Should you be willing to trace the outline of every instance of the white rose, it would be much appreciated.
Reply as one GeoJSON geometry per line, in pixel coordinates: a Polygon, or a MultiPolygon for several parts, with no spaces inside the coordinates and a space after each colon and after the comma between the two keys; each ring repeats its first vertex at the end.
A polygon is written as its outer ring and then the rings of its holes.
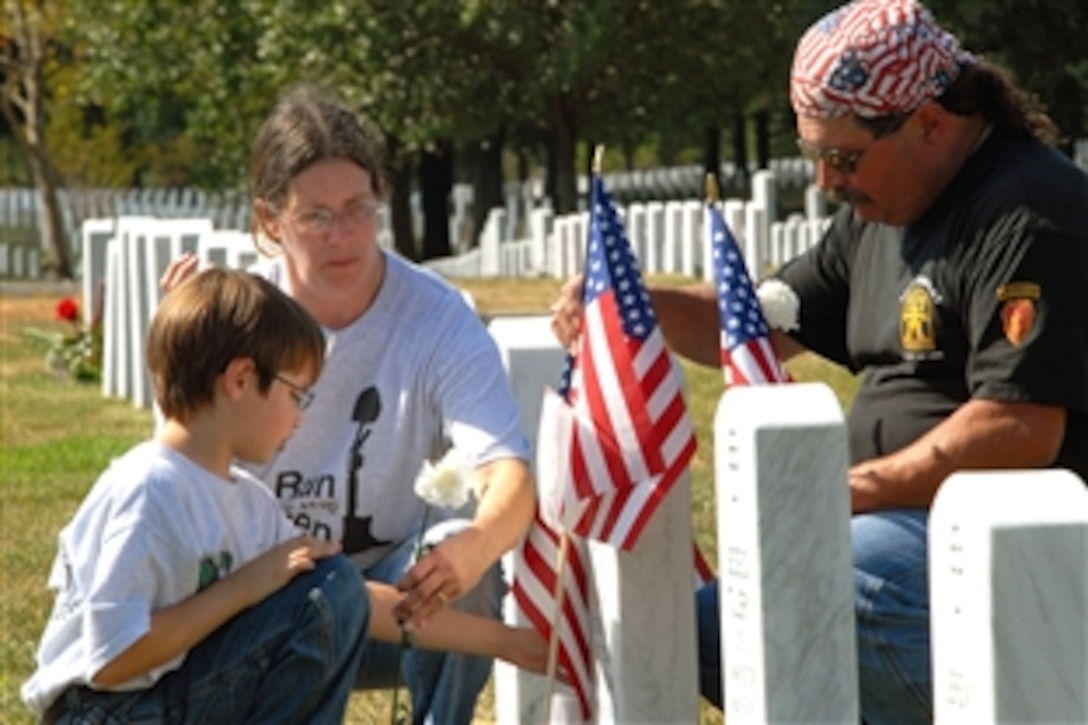
{"type": "Polygon", "coordinates": [[[757,296],[760,302],[766,322],[770,328],[788,332],[799,329],[799,312],[800,304],[798,296],[787,284],[777,279],[768,279],[760,284],[757,290],[757,296]]]}
{"type": "Polygon", "coordinates": [[[415,492],[428,504],[454,509],[460,508],[468,501],[469,491],[468,481],[471,471],[463,456],[455,449],[451,448],[443,458],[435,464],[425,460],[415,483],[415,492]]]}

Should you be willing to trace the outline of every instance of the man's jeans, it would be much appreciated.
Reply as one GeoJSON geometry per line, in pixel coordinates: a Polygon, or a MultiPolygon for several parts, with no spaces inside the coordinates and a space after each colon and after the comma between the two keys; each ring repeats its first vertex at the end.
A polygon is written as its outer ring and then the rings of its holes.
{"type": "MultiPolygon", "coordinates": [[[[868,725],[882,725],[886,723],[929,723],[932,718],[932,706],[927,571],[927,510],[910,509],[884,511],[856,515],[851,520],[858,644],[860,706],[863,720],[868,725]]],[[[702,588],[696,596],[699,645],[700,687],[702,695],[721,709],[723,700],[720,655],[719,591],[716,580],[702,588]]]]}
{"type": "MultiPolygon", "coordinates": [[[[478,697],[491,674],[492,660],[487,658],[416,649],[404,649],[402,663],[403,684],[411,695],[412,722],[416,724],[458,725],[471,723],[478,697]]],[[[356,687],[362,689],[393,687],[397,680],[397,665],[402,653],[399,645],[369,640],[364,648],[356,687]]],[[[476,587],[452,603],[450,607],[499,620],[502,597],[507,591],[500,567],[497,563],[485,573],[476,587]]],[[[412,536],[378,563],[362,573],[367,580],[395,584],[415,562],[416,536],[412,536]]],[[[464,528],[469,522],[459,519],[444,522],[428,529],[424,539],[424,545],[434,545],[464,528]]]]}
{"type": "Polygon", "coordinates": [[[231,619],[190,651],[180,668],[164,676],[151,689],[125,692],[96,691],[86,687],[73,687],[62,693],[66,707],[57,723],[340,723],[355,679],[369,617],[369,604],[358,571],[344,556],[336,556],[318,561],[315,570],[297,575],[286,587],[231,619]]]}

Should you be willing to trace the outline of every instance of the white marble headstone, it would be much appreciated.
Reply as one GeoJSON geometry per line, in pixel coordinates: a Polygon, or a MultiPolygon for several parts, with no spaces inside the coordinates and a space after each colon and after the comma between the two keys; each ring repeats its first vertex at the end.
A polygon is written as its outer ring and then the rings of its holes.
{"type": "Polygon", "coordinates": [[[106,243],[106,261],[104,275],[105,282],[103,308],[103,340],[101,390],[103,397],[114,397],[122,394],[122,363],[124,340],[124,325],[120,297],[120,288],[122,277],[121,245],[119,241],[112,239],[106,243]]]}
{"type": "Polygon", "coordinates": [[[129,342],[128,359],[128,379],[131,384],[127,395],[136,408],[150,408],[152,399],[150,375],[146,365],[146,341],[152,312],[149,308],[146,289],[149,284],[157,284],[158,280],[148,280],[146,258],[156,224],[155,218],[137,217],[122,217],[118,219],[117,236],[127,253],[123,259],[124,271],[123,313],[126,321],[125,333],[129,342]]]}
{"type": "Polygon", "coordinates": [[[106,271],[107,244],[114,236],[115,219],[111,218],[95,218],[84,220],[81,226],[81,235],[82,251],[81,255],[83,308],[84,323],[90,323],[104,291],[106,271]]]}
{"type": "Polygon", "coordinates": [[[596,541],[589,541],[593,647],[596,660],[596,723],[697,723],[699,702],[694,595],[694,564],[692,542],[690,480],[686,472],[668,493],[634,547],[629,553],[596,541]]]}
{"type": "MultiPolygon", "coordinates": [[[[591,580],[592,634],[596,659],[596,722],[697,722],[698,705],[693,586],[693,560],[689,486],[686,474],[671,490],[647,526],[633,551],[628,552],[591,542],[588,565],[591,580]]],[[[544,389],[556,385],[566,357],[553,336],[549,317],[497,317],[488,326],[499,348],[522,413],[522,425],[531,440],[536,441],[544,389]]],[[[581,722],[576,700],[567,688],[555,688],[545,709],[546,684],[544,679],[501,663],[495,663],[496,718],[505,725],[540,722],[546,708],[551,722],[581,722]]],[[[526,625],[512,597],[507,597],[503,614],[507,622],[526,625]]],[[[506,574],[512,579],[513,556],[505,557],[506,574]]]]}
{"type": "MultiPolygon", "coordinates": [[[[531,441],[536,441],[544,389],[557,385],[564,364],[565,354],[551,330],[549,316],[505,316],[492,319],[487,328],[495,341],[507,371],[515,399],[520,407],[522,427],[531,441]]],[[[496,661],[494,669],[496,720],[505,725],[513,725],[525,722],[541,722],[547,689],[544,678],[525,672],[503,662],[496,661]]],[[[557,721],[574,720],[578,712],[577,702],[572,695],[562,690],[554,690],[549,707],[551,718],[557,721]]],[[[523,617],[512,595],[504,599],[504,621],[521,626],[528,626],[528,620],[523,617]]],[[[509,554],[504,558],[503,567],[509,584],[514,579],[514,557],[509,554]]]]}
{"type": "Polygon", "coordinates": [[[849,520],[846,437],[840,406],[828,386],[816,383],[735,387],[728,389],[719,404],[715,422],[715,463],[718,510],[724,704],[729,725],[775,722],[858,722],[856,644],[849,520]]]}
{"type": "Polygon", "coordinates": [[[929,523],[930,592],[935,721],[939,723],[988,722],[1021,723],[1088,723],[1088,489],[1078,475],[1062,470],[961,472],[949,477],[942,485],[932,507],[929,523]]]}

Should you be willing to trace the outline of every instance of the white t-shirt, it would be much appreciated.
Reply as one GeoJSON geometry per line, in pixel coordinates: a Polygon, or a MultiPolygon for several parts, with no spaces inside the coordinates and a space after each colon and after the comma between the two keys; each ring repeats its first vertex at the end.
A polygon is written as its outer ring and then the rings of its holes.
{"type": "MultiPolygon", "coordinates": [[[[361,567],[370,566],[407,538],[422,520],[423,504],[412,488],[423,461],[437,459],[452,443],[473,467],[501,458],[529,459],[530,444],[520,426],[520,414],[494,341],[459,291],[440,277],[391,253],[385,253],[386,271],[382,285],[370,308],[357,320],[341,330],[326,330],[329,347],[325,368],[313,389],[316,398],[305,414],[305,421],[270,465],[255,471],[271,488],[297,526],[315,537],[343,542],[345,552],[361,567]]],[[[279,258],[259,272],[290,293],[282,262],[279,258]]]]}
{"type": "MultiPolygon", "coordinates": [[[[20,691],[27,705],[40,714],[69,685],[89,685],[97,672],[149,631],[151,612],[181,601],[275,545],[299,535],[266,487],[243,470],[233,470],[230,482],[220,478],[175,451],[151,440],[133,448],[102,473],[70,522],[59,534],[59,549],[47,583],[57,592],[53,611],[45,629],[37,655],[37,669],[20,691]]],[[[135,690],[149,688],[165,674],[181,666],[184,654],[114,689],[135,690]]]]}

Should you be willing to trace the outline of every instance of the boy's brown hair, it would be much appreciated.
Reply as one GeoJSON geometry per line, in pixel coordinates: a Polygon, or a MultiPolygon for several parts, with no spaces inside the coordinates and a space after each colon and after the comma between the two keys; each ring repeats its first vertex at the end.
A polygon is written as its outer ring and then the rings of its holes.
{"type": "Polygon", "coordinates": [[[246,272],[220,269],[208,269],[189,278],[166,295],[152,320],[147,341],[147,358],[158,404],[166,417],[183,420],[213,402],[216,379],[233,359],[248,358],[254,360],[260,392],[266,393],[276,374],[282,371],[309,371],[316,378],[324,364],[325,342],[320,327],[307,311],[268,281],[246,272]]]}

